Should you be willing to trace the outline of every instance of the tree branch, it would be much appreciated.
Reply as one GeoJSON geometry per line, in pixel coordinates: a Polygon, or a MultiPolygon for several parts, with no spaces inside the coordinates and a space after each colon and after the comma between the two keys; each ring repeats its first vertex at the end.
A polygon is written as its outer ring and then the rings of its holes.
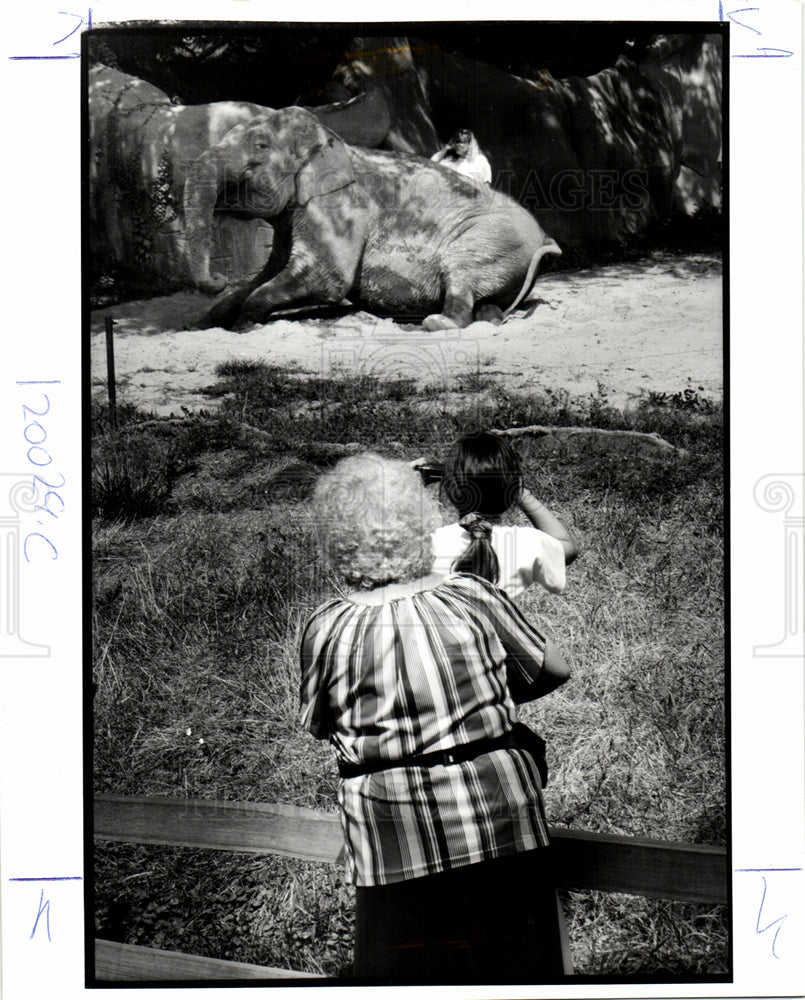
{"type": "Polygon", "coordinates": [[[573,438],[598,438],[604,443],[617,441],[649,446],[664,454],[685,456],[686,450],[673,445],[655,432],[641,432],[622,429],[606,429],[590,427],[558,427],[542,425],[529,425],[529,426],[500,429],[495,429],[495,433],[509,437],[552,437],[560,441],[566,441],[573,438]]]}

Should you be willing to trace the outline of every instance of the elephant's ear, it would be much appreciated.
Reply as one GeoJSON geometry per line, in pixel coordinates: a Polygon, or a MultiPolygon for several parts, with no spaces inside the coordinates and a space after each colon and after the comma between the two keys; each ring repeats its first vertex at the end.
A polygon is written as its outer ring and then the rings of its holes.
{"type": "Polygon", "coordinates": [[[348,144],[374,148],[379,146],[387,135],[391,126],[391,118],[387,102],[381,90],[376,87],[347,100],[322,106],[307,108],[321,124],[332,131],[348,144]]]}
{"type": "Polygon", "coordinates": [[[305,205],[313,198],[342,189],[355,181],[355,177],[347,148],[338,137],[321,129],[326,137],[321,145],[315,147],[296,175],[296,196],[298,204],[305,205]]]}

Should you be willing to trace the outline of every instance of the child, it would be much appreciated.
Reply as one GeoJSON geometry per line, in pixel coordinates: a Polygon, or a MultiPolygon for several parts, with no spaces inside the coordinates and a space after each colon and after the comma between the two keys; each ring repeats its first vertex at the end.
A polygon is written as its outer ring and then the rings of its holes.
{"type": "Polygon", "coordinates": [[[482,183],[491,184],[492,180],[491,168],[488,160],[481,150],[473,133],[468,129],[459,129],[444,147],[430,157],[432,161],[441,163],[461,174],[469,177],[482,183]]]}
{"type": "Polygon", "coordinates": [[[494,582],[511,597],[516,597],[535,581],[551,593],[561,593],[565,586],[565,569],[578,555],[576,543],[559,520],[523,486],[519,457],[505,438],[489,431],[460,437],[453,445],[445,465],[442,494],[458,511],[461,520],[435,530],[432,535],[434,554],[433,571],[445,575],[453,571],[473,572],[494,582]],[[501,517],[516,503],[533,526],[501,525],[501,517]]]}

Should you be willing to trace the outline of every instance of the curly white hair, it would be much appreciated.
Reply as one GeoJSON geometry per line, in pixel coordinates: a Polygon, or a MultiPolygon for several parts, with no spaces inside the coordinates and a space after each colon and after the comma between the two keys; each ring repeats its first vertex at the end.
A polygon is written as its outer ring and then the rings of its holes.
{"type": "Polygon", "coordinates": [[[318,481],[313,499],[318,532],[333,568],[346,582],[362,589],[371,589],[385,584],[415,579],[430,573],[433,560],[430,533],[441,523],[436,502],[425,490],[419,474],[406,463],[368,452],[343,459],[318,481]]]}

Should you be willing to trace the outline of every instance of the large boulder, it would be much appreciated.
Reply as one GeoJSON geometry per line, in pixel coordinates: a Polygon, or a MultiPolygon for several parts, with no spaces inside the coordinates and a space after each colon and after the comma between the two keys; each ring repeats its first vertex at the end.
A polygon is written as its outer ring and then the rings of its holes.
{"type": "Polygon", "coordinates": [[[592,76],[556,80],[543,71],[534,79],[518,77],[490,65],[408,38],[356,38],[333,76],[346,93],[359,93],[371,87],[381,90],[393,117],[385,147],[429,156],[460,127],[471,129],[491,162],[494,186],[520,200],[561,245],[581,247],[616,242],[643,232],[677,208],[692,213],[699,205],[720,205],[721,65],[720,37],[713,35],[655,36],[639,63],[623,56],[612,66],[592,76]]]}
{"type": "MultiPolygon", "coordinates": [[[[90,153],[89,162],[90,239],[93,276],[123,274],[143,295],[191,284],[186,252],[182,209],[184,182],[193,163],[210,146],[219,142],[231,128],[271,109],[253,103],[228,101],[197,105],[176,104],[159,89],[137,78],[101,64],[90,69],[88,92],[90,153]]],[[[267,221],[247,217],[222,205],[215,215],[211,253],[211,267],[234,283],[251,278],[267,261],[273,241],[273,229],[267,221]]],[[[348,100],[310,109],[325,124],[348,142],[375,147],[385,138],[391,120],[381,93],[371,91],[348,100]]]]}
{"type": "MultiPolygon", "coordinates": [[[[94,275],[121,272],[145,289],[166,290],[190,282],[185,259],[181,209],[184,183],[188,167],[211,143],[219,141],[233,126],[265,110],[247,102],[224,102],[193,106],[175,105],[163,92],[145,81],[100,64],[90,69],[88,94],[90,143],[89,174],[90,200],[90,242],[94,275]]],[[[216,221],[214,246],[215,268],[234,279],[255,272],[266,260],[273,238],[272,228],[260,220],[245,220],[222,214],[216,221]]]]}

